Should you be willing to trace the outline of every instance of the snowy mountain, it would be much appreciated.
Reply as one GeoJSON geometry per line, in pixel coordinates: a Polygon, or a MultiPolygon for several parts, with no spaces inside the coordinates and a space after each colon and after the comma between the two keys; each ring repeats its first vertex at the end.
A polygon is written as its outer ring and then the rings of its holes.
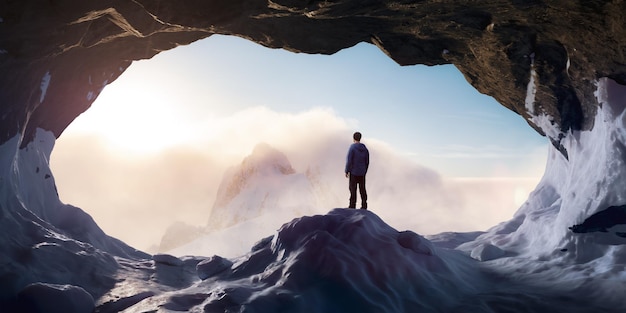
{"type": "Polygon", "coordinates": [[[208,224],[209,230],[219,230],[265,214],[274,214],[284,217],[283,213],[292,212],[291,218],[302,215],[315,213],[326,204],[320,193],[315,194],[316,189],[323,188],[320,181],[313,181],[305,174],[296,172],[285,155],[267,144],[263,143],[257,145],[249,156],[244,159],[239,166],[233,167],[226,172],[218,190],[217,197],[210,214],[208,224]],[[314,186],[315,182],[319,186],[314,186]]]}
{"type": "Polygon", "coordinates": [[[207,227],[198,232],[195,227],[188,225],[179,225],[176,229],[172,228],[164,235],[159,251],[166,251],[175,255],[197,254],[202,251],[209,251],[225,256],[237,256],[243,253],[258,240],[259,234],[270,235],[286,221],[306,215],[321,214],[328,208],[340,204],[335,191],[325,181],[317,166],[309,167],[305,173],[298,173],[292,166],[285,154],[265,143],[261,143],[238,165],[231,168],[226,172],[218,190],[217,197],[211,211],[207,227]]]}
{"type": "Polygon", "coordinates": [[[155,252],[168,251],[178,247],[184,244],[192,241],[205,234],[208,231],[203,227],[194,226],[180,221],[176,221],[167,228],[155,252]]]}

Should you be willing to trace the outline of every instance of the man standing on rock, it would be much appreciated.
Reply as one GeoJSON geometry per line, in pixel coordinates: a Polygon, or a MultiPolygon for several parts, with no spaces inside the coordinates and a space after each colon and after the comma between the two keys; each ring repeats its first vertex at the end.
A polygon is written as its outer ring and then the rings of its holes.
{"type": "Polygon", "coordinates": [[[350,147],[347,156],[345,170],[345,174],[349,181],[350,198],[349,201],[349,208],[356,208],[356,190],[358,185],[361,198],[361,209],[367,209],[367,194],[365,184],[365,178],[369,165],[369,152],[365,145],[360,142],[362,135],[359,131],[353,134],[353,143],[350,147]]]}

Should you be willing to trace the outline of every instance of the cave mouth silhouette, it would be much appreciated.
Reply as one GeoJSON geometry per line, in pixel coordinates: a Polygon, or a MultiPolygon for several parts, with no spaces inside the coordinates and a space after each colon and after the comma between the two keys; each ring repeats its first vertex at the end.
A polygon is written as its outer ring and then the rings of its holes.
{"type": "MultiPolygon", "coordinates": [[[[417,96],[425,91],[415,87],[415,83],[423,85],[429,83],[427,90],[431,93],[446,94],[453,80],[474,98],[479,99],[479,107],[491,107],[487,117],[500,117],[504,125],[517,122],[521,131],[511,135],[518,137],[521,132],[532,138],[540,137],[521,118],[500,105],[491,98],[478,93],[452,65],[428,67],[422,65],[410,66],[399,66],[372,45],[364,43],[341,51],[333,55],[315,55],[297,54],[283,50],[270,49],[237,37],[229,36],[213,36],[194,43],[163,52],[149,60],[142,60],[133,65],[113,83],[107,86],[91,108],[72,123],[58,140],[57,146],[53,152],[53,161],[64,147],[64,141],[73,136],[73,130],[82,119],[98,113],[101,107],[117,105],[124,113],[123,123],[118,120],[113,127],[129,131],[117,131],[119,138],[130,137],[129,145],[151,135],[159,139],[155,134],[176,134],[176,130],[189,122],[178,122],[170,118],[176,114],[160,114],[161,119],[152,124],[154,131],[137,129],[136,121],[148,118],[154,120],[159,107],[150,102],[160,98],[170,102],[160,105],[164,107],[204,107],[207,113],[217,107],[225,116],[238,110],[245,110],[245,104],[236,103],[232,100],[221,100],[232,106],[225,109],[209,97],[218,92],[221,97],[234,96],[241,102],[251,102],[249,95],[278,112],[296,113],[300,110],[308,110],[318,103],[330,103],[341,118],[351,118],[355,108],[379,106],[381,98],[397,99],[395,104],[391,103],[387,106],[392,109],[413,105],[417,96]],[[231,72],[217,71],[217,76],[205,83],[192,77],[196,75],[212,76],[210,69],[220,65],[216,63],[224,63],[231,72]],[[377,76],[369,78],[369,84],[359,84],[351,79],[356,76],[377,76]],[[375,86],[382,80],[394,80],[392,86],[387,90],[375,86]],[[242,86],[241,77],[246,75],[253,86],[242,86]],[[212,54],[199,60],[197,49],[212,54]],[[289,82],[295,83],[295,88],[283,88],[289,82]],[[323,77],[339,76],[342,82],[323,77]],[[344,113],[339,109],[343,104],[349,107],[344,113]],[[121,96],[109,96],[120,89],[121,96]],[[164,96],[146,95],[157,91],[164,96]],[[220,49],[220,44],[225,45],[232,50],[220,49]],[[231,59],[226,60],[227,54],[235,54],[231,59]],[[130,131],[135,131],[140,134],[132,137],[130,131]],[[276,62],[284,62],[285,66],[279,67],[276,62]],[[315,100],[314,95],[324,96],[319,100],[315,100]],[[142,110],[130,109],[131,105],[136,106],[142,110]],[[197,100],[190,95],[202,95],[197,100]],[[134,68],[140,68],[144,72],[138,73],[134,68]],[[377,62],[371,62],[371,58],[377,58],[377,62]],[[334,99],[330,91],[338,95],[334,99]],[[123,103],[134,99],[135,103],[123,103]],[[417,76],[416,72],[427,72],[417,76]],[[299,107],[297,101],[305,103],[299,107]],[[309,59],[313,65],[306,65],[309,59]],[[260,67],[251,71],[254,66],[260,67]]],[[[114,210],[133,214],[141,218],[146,216],[138,205],[129,207],[122,197],[115,197],[111,200],[101,196],[68,198],[68,192],[76,194],[75,189],[68,190],[65,186],[78,186],[76,182],[67,183],[68,179],[85,178],[70,174],[56,168],[54,172],[63,201],[77,205],[90,213],[106,231],[111,232],[107,224],[119,225],[120,221],[112,217],[98,217],[96,211],[114,210]],[[99,204],[87,204],[85,198],[99,199],[99,204]]],[[[387,118],[397,118],[396,129],[392,131],[367,131],[369,125],[364,125],[366,135],[381,132],[383,139],[390,139],[392,146],[401,144],[400,133],[424,133],[428,130],[420,123],[413,123],[411,115],[404,116],[393,110],[389,110],[387,118]]],[[[206,221],[212,198],[181,181],[191,193],[195,203],[210,202],[205,205],[206,215],[202,219],[198,214],[184,213],[187,221],[206,221]]],[[[188,173],[193,166],[184,166],[175,160],[160,157],[163,151],[151,151],[146,156],[153,152],[154,159],[164,159],[160,165],[174,164],[174,168],[166,171],[172,177],[177,170],[188,173]]],[[[137,161],[121,166],[130,172],[133,167],[141,169],[139,177],[163,170],[155,170],[154,161],[148,161],[141,165],[137,161]]],[[[146,191],[152,194],[157,190],[158,197],[171,206],[178,202],[167,195],[169,188],[155,187],[154,179],[150,179],[153,190],[146,191]]],[[[213,189],[210,196],[215,194],[224,169],[208,168],[217,175],[207,185],[213,189]]],[[[448,105],[448,110],[454,110],[460,98],[443,98],[440,105],[448,105]]],[[[166,208],[154,209],[155,205],[146,204],[154,215],[167,215],[166,208]]],[[[103,128],[117,117],[108,111],[103,128]]],[[[486,136],[490,125],[486,124],[484,128],[477,128],[481,136],[486,136]]],[[[527,183],[522,191],[530,192],[537,181],[527,183]]],[[[372,116],[367,123],[374,124],[382,116],[372,116]]],[[[130,154],[130,160],[137,157],[123,150],[131,146],[121,146],[121,153],[130,154]]],[[[177,142],[163,150],[170,152],[177,147],[177,142]]],[[[449,138],[469,131],[460,129],[449,138]]],[[[240,161],[246,155],[240,155],[238,159],[232,160],[231,165],[240,161]]],[[[116,182],[100,182],[104,185],[116,185],[116,182]]],[[[140,188],[134,193],[141,194],[147,192],[140,188]]],[[[119,188],[110,190],[111,194],[120,192],[119,188]]],[[[467,166],[465,160],[460,164],[457,168],[467,166]]],[[[193,182],[207,182],[197,179],[189,179],[193,182]]],[[[144,221],[145,227],[155,227],[144,221]]],[[[162,231],[166,229],[165,225],[157,228],[162,231]]],[[[103,193],[104,188],[93,188],[103,193]]],[[[201,114],[191,114],[192,119],[201,114]]],[[[467,119],[481,117],[477,114],[467,119]]],[[[515,190],[517,198],[521,190],[515,190]]],[[[132,226],[123,227],[132,231],[132,226]]],[[[185,135],[179,134],[171,137],[180,137],[185,135]]]]}

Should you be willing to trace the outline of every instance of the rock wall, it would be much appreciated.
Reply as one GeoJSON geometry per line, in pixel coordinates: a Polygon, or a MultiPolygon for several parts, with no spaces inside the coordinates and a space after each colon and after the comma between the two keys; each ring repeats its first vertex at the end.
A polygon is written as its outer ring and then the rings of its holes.
{"type": "Polygon", "coordinates": [[[547,134],[566,156],[560,142],[569,130],[591,130],[598,104],[593,94],[597,78],[609,77],[621,84],[626,84],[626,26],[624,20],[626,3],[619,1],[451,1],[434,1],[338,0],[334,1],[254,0],[188,0],[176,1],[124,0],[90,1],[63,0],[45,1],[25,0],[0,2],[0,72],[4,74],[0,79],[0,144],[20,133],[23,147],[31,141],[37,128],[51,131],[58,137],[72,120],[87,109],[106,85],[114,81],[135,60],[150,58],[160,52],[216,34],[240,36],[272,48],[281,48],[296,52],[331,54],[361,42],[368,42],[376,45],[400,65],[419,64],[454,64],[478,91],[492,96],[500,103],[523,117],[542,135],[547,132],[531,117],[544,114],[559,130],[547,134]],[[528,106],[527,101],[531,70],[535,73],[534,101],[528,106]]]}

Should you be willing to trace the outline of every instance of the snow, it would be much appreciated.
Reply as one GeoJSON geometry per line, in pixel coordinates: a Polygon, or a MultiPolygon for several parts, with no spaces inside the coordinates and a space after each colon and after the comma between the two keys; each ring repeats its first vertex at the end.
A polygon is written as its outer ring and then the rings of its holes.
{"type": "MultiPolygon", "coordinates": [[[[38,129],[36,133],[36,143],[37,147],[29,147],[25,149],[18,149],[20,139],[16,136],[8,141],[0,147],[0,166],[2,166],[2,171],[3,182],[0,193],[1,201],[7,201],[15,197],[19,204],[40,216],[45,217],[46,213],[45,207],[54,206],[58,206],[60,202],[56,193],[54,182],[49,167],[49,157],[53,147],[55,138],[52,133],[38,129]]],[[[11,207],[12,203],[0,202],[5,207],[11,207]]]]}
{"type": "Polygon", "coordinates": [[[166,254],[155,254],[157,255],[153,255],[152,259],[153,259],[155,263],[157,263],[175,266],[179,266],[183,265],[183,261],[180,259],[174,256],[166,254]]]}
{"type": "Polygon", "coordinates": [[[201,261],[196,267],[196,270],[199,278],[203,280],[220,273],[228,269],[233,265],[232,261],[224,258],[217,255],[215,255],[205,260],[201,261]]]}
{"type": "MultiPolygon", "coordinates": [[[[105,80],[102,84],[101,88],[96,92],[92,91],[88,91],[86,97],[87,100],[90,101],[95,100],[95,99],[100,92],[105,88],[108,83],[108,80],[105,80]]],[[[90,85],[92,85],[92,78],[90,74],[88,77],[89,86],[90,85]]]]}
{"type": "Polygon", "coordinates": [[[531,58],[531,64],[530,77],[529,82],[527,86],[527,92],[525,102],[525,107],[529,114],[534,114],[534,109],[536,93],[537,89],[536,80],[537,74],[534,68],[534,58],[531,58]]]}
{"type": "Polygon", "coordinates": [[[153,301],[149,303],[140,303],[132,308],[136,311],[148,311],[158,306],[182,311],[297,312],[406,312],[432,311],[435,305],[444,310],[455,307],[465,295],[481,286],[488,286],[486,276],[479,270],[470,266],[474,261],[458,252],[437,249],[424,238],[412,232],[399,232],[387,225],[372,212],[364,210],[336,209],[327,214],[304,217],[292,221],[282,226],[274,236],[260,242],[248,253],[231,261],[215,256],[197,264],[198,275],[204,279],[182,290],[153,297],[153,301]]]}
{"type": "Polygon", "coordinates": [[[47,71],[42,78],[40,86],[41,95],[40,96],[40,101],[38,102],[42,103],[45,98],[50,81],[51,77],[50,71],[47,71]]]}
{"type": "Polygon", "coordinates": [[[261,215],[277,208],[295,208],[296,215],[291,213],[290,217],[315,212],[314,208],[319,206],[319,202],[315,196],[311,182],[303,173],[296,173],[285,155],[266,144],[261,144],[256,147],[251,155],[244,159],[240,166],[233,168],[227,172],[218,190],[218,195],[209,220],[209,227],[218,229],[227,227],[261,215]]]}
{"type": "Polygon", "coordinates": [[[474,254],[481,245],[492,245],[504,251],[508,257],[496,259],[490,267],[509,276],[516,271],[526,275],[518,275],[517,279],[534,280],[534,284],[540,287],[567,290],[568,294],[590,299],[589,292],[594,294],[593,302],[605,301],[616,307],[625,308],[626,302],[614,288],[626,288],[626,281],[620,280],[616,274],[624,269],[624,239],[621,233],[626,225],[609,225],[605,232],[601,229],[590,229],[583,233],[574,233],[569,228],[581,224],[595,214],[613,206],[626,204],[626,150],[622,148],[626,142],[625,124],[626,88],[608,79],[601,79],[598,83],[597,97],[600,104],[593,130],[572,132],[561,141],[568,152],[569,159],[565,159],[561,153],[554,148],[550,150],[545,175],[533,193],[511,220],[494,227],[474,240],[460,245],[459,250],[474,254]]]}
{"type": "Polygon", "coordinates": [[[487,261],[496,259],[505,256],[505,252],[499,248],[493,245],[489,244],[481,244],[470,252],[471,257],[480,261],[487,261]]]}
{"type": "Polygon", "coordinates": [[[561,133],[554,121],[552,117],[544,113],[536,116],[533,116],[530,120],[542,130],[548,137],[553,139],[558,140],[561,133]]]}
{"type": "MultiPolygon", "coordinates": [[[[599,264],[568,268],[562,265],[553,269],[551,264],[534,259],[509,257],[487,260],[499,249],[485,244],[483,251],[484,261],[480,262],[457,250],[444,248],[411,231],[398,231],[386,224],[370,210],[334,209],[326,214],[302,217],[285,224],[273,235],[256,244],[244,255],[230,259],[214,256],[199,261],[182,256],[183,266],[161,266],[162,273],[186,273],[181,279],[190,281],[179,289],[155,291],[144,301],[139,301],[131,305],[127,312],[142,312],[162,309],[175,311],[246,312],[492,312],[618,312],[615,297],[610,304],[594,300],[584,294],[590,292],[606,301],[610,291],[598,296],[596,288],[617,288],[613,295],[621,292],[620,273],[606,285],[607,272],[616,273],[599,264]],[[553,288],[555,281],[573,282],[576,287],[560,286],[565,289],[553,288]],[[594,268],[601,277],[595,280],[594,268]],[[584,279],[587,285],[581,285],[579,279],[584,279]]],[[[452,240],[458,235],[471,241],[472,235],[450,233],[442,237],[452,240]]]]}
{"type": "Polygon", "coordinates": [[[286,222],[280,218],[293,215],[289,208],[278,209],[274,214],[267,214],[246,220],[235,225],[222,229],[216,231],[208,232],[192,241],[165,252],[176,256],[193,255],[201,255],[216,254],[222,256],[231,258],[239,256],[246,253],[261,237],[271,235],[286,222]],[[277,219],[276,216],[282,217],[277,219]]]}
{"type": "Polygon", "coordinates": [[[71,312],[76,313],[88,313],[93,312],[95,306],[93,297],[81,287],[69,285],[63,285],[40,283],[33,283],[24,288],[18,295],[20,302],[24,303],[30,312],[63,313],[71,312]]]}
{"type": "MultiPolygon", "coordinates": [[[[396,230],[374,212],[365,210],[334,209],[324,214],[307,214],[291,220],[262,220],[269,215],[249,216],[243,223],[233,224],[219,236],[215,234],[210,238],[226,246],[240,239],[247,250],[232,249],[230,255],[223,255],[212,246],[203,254],[211,257],[162,254],[151,256],[138,252],[103,233],[88,215],[78,208],[60,202],[49,166],[49,157],[54,144],[54,134],[38,129],[34,140],[22,149],[19,135],[0,145],[0,225],[6,235],[0,237],[0,307],[9,312],[40,311],[57,312],[125,312],[187,311],[198,312],[459,312],[621,312],[626,311],[626,271],[625,224],[621,212],[626,204],[626,89],[608,78],[597,81],[597,100],[600,104],[592,130],[566,133],[560,142],[568,151],[568,159],[551,146],[544,177],[513,217],[483,232],[457,233],[451,232],[425,237],[411,230],[396,230]]],[[[274,163],[282,166],[257,169],[258,177],[283,177],[290,185],[297,176],[282,158],[275,155],[274,163]]],[[[241,194],[259,202],[254,186],[246,185],[241,194]]],[[[306,198],[300,204],[293,198],[288,210],[308,210],[306,198]]],[[[42,101],[50,79],[49,75],[42,80],[42,101]]],[[[251,178],[246,184],[268,183],[262,179],[251,178]]],[[[266,208],[281,204],[283,200],[267,203],[266,208]]]]}
{"type": "Polygon", "coordinates": [[[534,66],[534,60],[535,54],[533,53],[529,56],[530,60],[530,78],[527,87],[527,92],[525,100],[525,106],[527,113],[531,116],[530,121],[540,128],[551,139],[558,140],[561,133],[554,123],[554,119],[550,116],[544,113],[536,114],[535,109],[537,86],[538,75],[534,66]]]}
{"type": "Polygon", "coordinates": [[[4,236],[0,236],[0,291],[0,307],[7,308],[8,312],[32,312],[23,308],[18,300],[17,293],[22,293],[24,297],[34,297],[43,303],[48,303],[50,294],[61,293],[55,300],[59,308],[80,304],[68,298],[80,301],[78,286],[93,295],[101,293],[103,289],[114,287],[115,281],[113,276],[118,265],[113,256],[122,256],[130,259],[147,256],[104,234],[90,217],[80,209],[61,203],[56,192],[56,187],[49,166],[49,157],[56,137],[50,132],[38,129],[33,140],[25,148],[21,148],[20,136],[13,137],[0,146],[0,223],[4,236]]]}

